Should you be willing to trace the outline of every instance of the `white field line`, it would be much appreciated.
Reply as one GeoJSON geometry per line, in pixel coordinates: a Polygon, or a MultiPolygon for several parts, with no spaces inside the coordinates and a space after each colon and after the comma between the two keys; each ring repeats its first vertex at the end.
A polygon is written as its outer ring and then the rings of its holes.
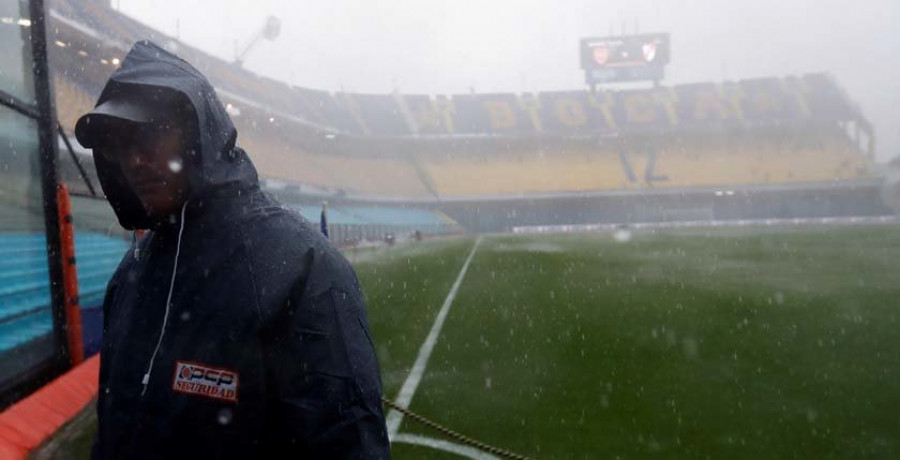
{"type": "Polygon", "coordinates": [[[472,459],[477,460],[500,460],[500,458],[469,446],[453,443],[448,441],[410,434],[403,433],[394,436],[393,442],[404,443],[424,446],[448,452],[472,459]]]}
{"type": "MultiPolygon", "coordinates": [[[[420,382],[452,303],[476,251],[481,241],[481,237],[478,237],[469,254],[443,304],[428,335],[421,346],[416,360],[409,374],[394,401],[399,407],[408,408],[420,382]]],[[[389,438],[392,442],[396,436],[404,416],[401,412],[391,409],[386,419],[389,438]]]]}

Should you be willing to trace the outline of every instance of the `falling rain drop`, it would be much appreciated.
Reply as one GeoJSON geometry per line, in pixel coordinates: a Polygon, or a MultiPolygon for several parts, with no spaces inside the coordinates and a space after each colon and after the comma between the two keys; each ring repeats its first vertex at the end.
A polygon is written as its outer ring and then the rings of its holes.
{"type": "Polygon", "coordinates": [[[217,422],[221,425],[228,425],[232,422],[233,416],[232,411],[228,408],[223,408],[218,411],[217,418],[217,422]]]}
{"type": "Polygon", "coordinates": [[[179,173],[183,169],[183,165],[182,160],[178,159],[173,159],[168,162],[168,166],[171,171],[175,173],[179,173]]]}

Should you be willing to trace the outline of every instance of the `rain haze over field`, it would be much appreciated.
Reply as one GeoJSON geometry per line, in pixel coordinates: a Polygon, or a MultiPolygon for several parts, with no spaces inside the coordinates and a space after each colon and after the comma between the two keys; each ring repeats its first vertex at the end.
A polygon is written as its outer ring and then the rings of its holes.
{"type": "MultiPolygon", "coordinates": [[[[85,359],[90,366],[105,358],[100,387],[60,420],[73,420],[41,445],[39,458],[86,460],[99,427],[97,412],[135,418],[99,432],[132,437],[205,428],[197,437],[258,451],[271,436],[292,447],[314,445],[317,410],[343,418],[362,406],[379,438],[395,459],[598,458],[900,458],[896,407],[900,407],[900,275],[900,3],[896,0],[397,0],[375,1],[46,0],[46,77],[30,37],[41,21],[28,15],[28,0],[0,0],[0,405],[15,403],[85,359]],[[110,95],[112,115],[94,112],[101,94],[110,95]],[[132,402],[146,412],[121,410],[132,402]],[[249,431],[279,426],[256,437],[249,431]]],[[[164,438],[147,449],[178,445],[164,438]]]]}

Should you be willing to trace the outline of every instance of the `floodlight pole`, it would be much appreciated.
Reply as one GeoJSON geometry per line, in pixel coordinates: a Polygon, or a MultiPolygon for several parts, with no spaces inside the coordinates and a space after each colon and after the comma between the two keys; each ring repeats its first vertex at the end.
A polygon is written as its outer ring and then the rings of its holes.
{"type": "Polygon", "coordinates": [[[273,41],[280,35],[281,21],[277,18],[273,16],[269,16],[263,26],[255,32],[253,36],[249,42],[240,53],[236,52],[234,63],[239,67],[241,67],[246,57],[253,47],[259,42],[260,38],[265,38],[268,40],[273,41]]]}
{"type": "Polygon", "coordinates": [[[246,56],[257,43],[262,36],[262,31],[260,30],[255,33],[253,37],[240,53],[236,57],[234,62],[237,66],[241,67],[246,56]]]}

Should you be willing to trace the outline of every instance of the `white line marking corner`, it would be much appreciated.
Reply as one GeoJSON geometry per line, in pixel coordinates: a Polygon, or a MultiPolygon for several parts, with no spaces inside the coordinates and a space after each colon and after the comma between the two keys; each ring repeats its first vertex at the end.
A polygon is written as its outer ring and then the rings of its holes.
{"type": "MultiPolygon", "coordinates": [[[[421,346],[416,360],[408,376],[404,382],[395,400],[396,404],[404,409],[408,408],[420,382],[452,303],[470,264],[482,239],[480,235],[476,240],[470,252],[442,306],[429,333],[421,346]]],[[[393,442],[397,435],[404,416],[401,412],[391,409],[386,418],[389,439],[393,442]]]]}

